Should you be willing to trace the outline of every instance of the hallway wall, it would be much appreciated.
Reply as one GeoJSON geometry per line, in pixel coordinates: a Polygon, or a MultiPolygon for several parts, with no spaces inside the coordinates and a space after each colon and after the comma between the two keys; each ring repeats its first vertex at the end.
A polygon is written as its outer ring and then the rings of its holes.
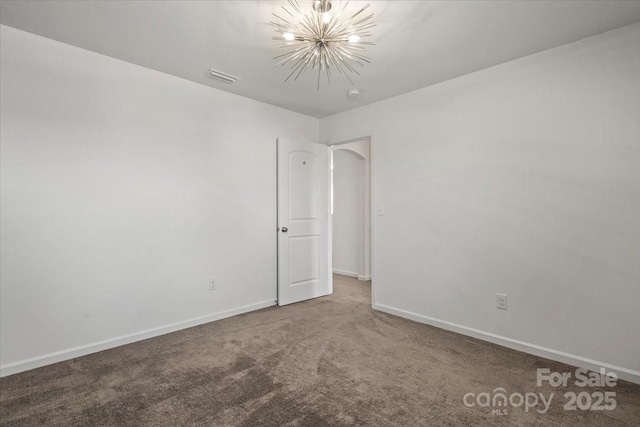
{"type": "Polygon", "coordinates": [[[360,274],[359,268],[360,244],[360,236],[362,200],[364,165],[364,160],[360,158],[353,152],[346,150],[335,150],[333,154],[333,186],[334,190],[333,235],[333,269],[335,273],[356,277],[360,274]]]}

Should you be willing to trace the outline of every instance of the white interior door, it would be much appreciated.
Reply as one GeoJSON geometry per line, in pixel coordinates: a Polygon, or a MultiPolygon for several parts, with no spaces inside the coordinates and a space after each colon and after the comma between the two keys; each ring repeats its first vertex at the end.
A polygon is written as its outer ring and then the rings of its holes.
{"type": "Polygon", "coordinates": [[[278,138],[278,165],[278,305],[284,305],[329,294],[331,290],[331,283],[329,251],[329,170],[329,148],[323,145],[278,138]]]}

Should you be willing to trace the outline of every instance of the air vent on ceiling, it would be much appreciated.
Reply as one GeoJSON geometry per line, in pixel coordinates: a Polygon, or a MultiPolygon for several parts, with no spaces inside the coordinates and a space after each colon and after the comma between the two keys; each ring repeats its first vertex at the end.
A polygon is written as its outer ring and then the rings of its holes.
{"type": "Polygon", "coordinates": [[[211,78],[228,83],[235,83],[240,78],[225,73],[214,69],[211,69],[207,71],[206,75],[211,78]]]}

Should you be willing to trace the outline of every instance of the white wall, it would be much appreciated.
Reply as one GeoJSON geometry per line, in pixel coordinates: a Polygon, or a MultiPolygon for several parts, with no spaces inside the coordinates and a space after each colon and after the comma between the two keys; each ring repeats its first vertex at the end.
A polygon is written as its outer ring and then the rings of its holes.
{"type": "Polygon", "coordinates": [[[613,365],[627,378],[640,381],[640,227],[640,24],[636,24],[321,120],[321,140],[328,143],[371,135],[377,204],[385,208],[384,216],[375,217],[375,280],[377,308],[582,366],[613,365]],[[496,310],[495,293],[508,293],[509,310],[496,310]]]}
{"type": "Polygon", "coordinates": [[[363,184],[364,160],[353,152],[346,150],[335,150],[333,154],[333,179],[334,197],[333,224],[333,272],[340,274],[344,274],[356,277],[360,274],[359,264],[360,250],[360,243],[361,213],[362,203],[361,196],[363,192],[363,184]]]}
{"type": "MultiPolygon", "coordinates": [[[[279,136],[316,140],[317,120],[2,26],[0,67],[1,215],[0,360],[5,374],[191,324],[273,303],[275,296],[275,138],[279,136]],[[219,291],[207,292],[207,278],[219,279],[219,291]]],[[[583,365],[595,362],[616,366],[630,379],[640,376],[640,342],[635,339],[640,322],[640,72],[640,23],[325,119],[320,122],[322,140],[331,143],[372,135],[377,203],[385,207],[385,216],[376,217],[376,307],[518,348],[583,365]],[[509,311],[495,310],[495,292],[509,294],[509,311]]]]}
{"type": "Polygon", "coordinates": [[[281,136],[317,141],[318,120],[3,26],[1,30],[1,326],[0,359],[5,376],[10,373],[226,315],[273,304],[276,297],[276,137],[281,136]],[[207,291],[210,276],[219,279],[218,291],[207,291]]]}

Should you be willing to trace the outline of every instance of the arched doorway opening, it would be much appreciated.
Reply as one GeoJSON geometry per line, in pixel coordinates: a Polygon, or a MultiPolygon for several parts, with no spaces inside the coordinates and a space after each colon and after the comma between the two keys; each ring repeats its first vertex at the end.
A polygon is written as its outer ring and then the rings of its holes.
{"type": "Polygon", "coordinates": [[[332,241],[333,273],[354,277],[364,281],[371,280],[371,197],[370,142],[368,138],[343,144],[337,144],[332,147],[331,166],[332,178],[331,193],[331,211],[333,236],[332,241]]]}

